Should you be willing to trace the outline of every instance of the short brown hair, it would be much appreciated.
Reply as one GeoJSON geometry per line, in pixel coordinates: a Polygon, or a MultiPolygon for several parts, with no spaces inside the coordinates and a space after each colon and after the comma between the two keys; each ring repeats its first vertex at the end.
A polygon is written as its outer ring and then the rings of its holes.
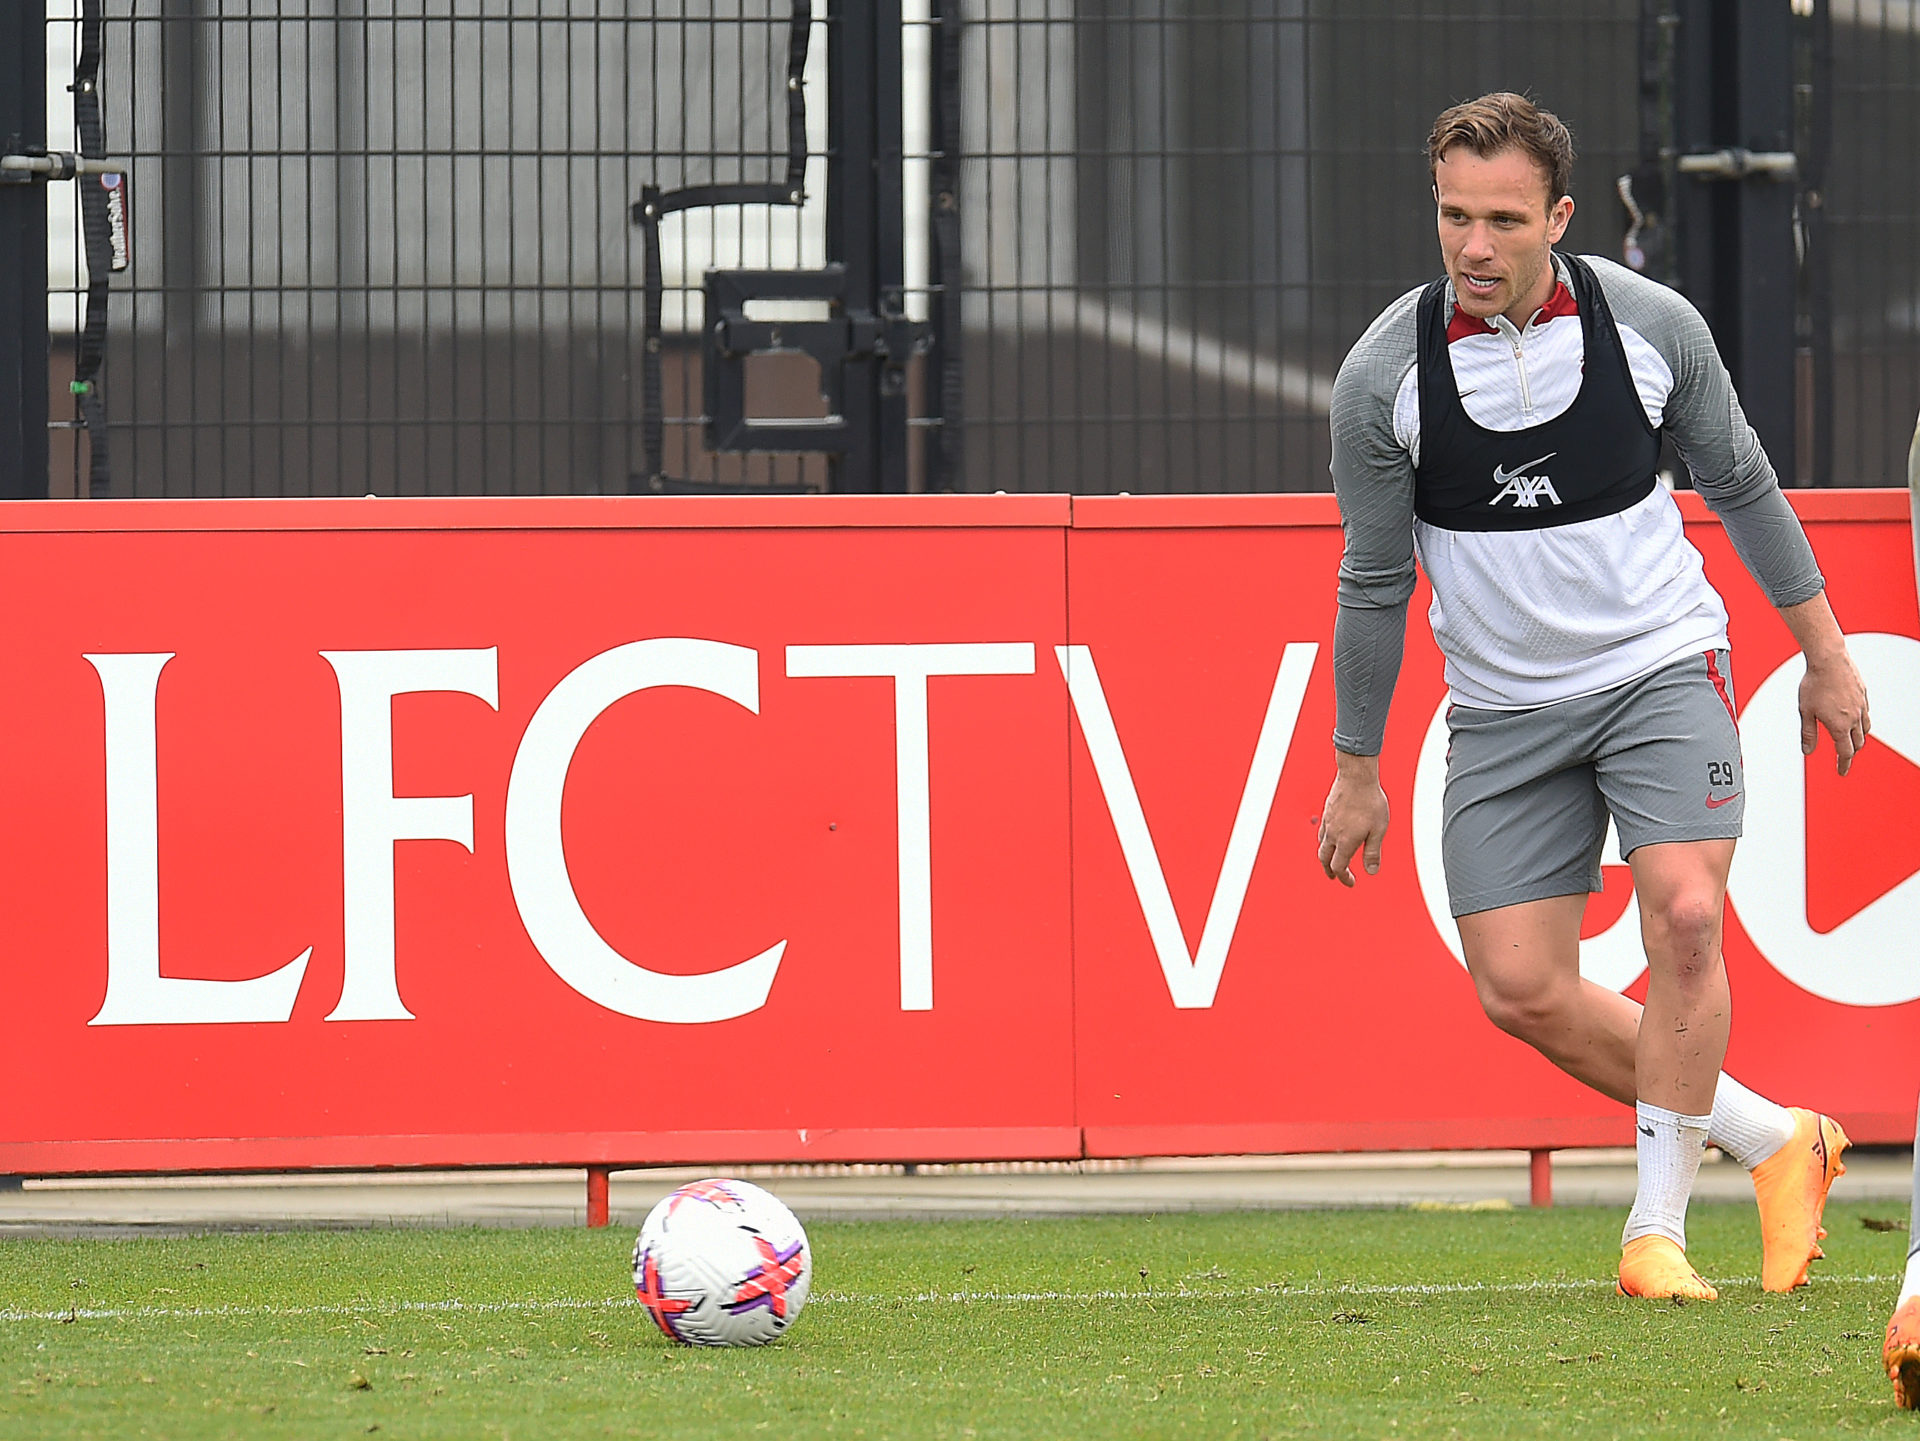
{"type": "Polygon", "coordinates": [[[1537,106],[1529,97],[1509,92],[1493,92],[1446,109],[1436,120],[1427,143],[1430,174],[1449,150],[1463,145],[1483,160],[1516,148],[1531,157],[1545,172],[1548,182],[1547,209],[1569,192],[1575,153],[1571,133],[1555,114],[1537,106]]]}

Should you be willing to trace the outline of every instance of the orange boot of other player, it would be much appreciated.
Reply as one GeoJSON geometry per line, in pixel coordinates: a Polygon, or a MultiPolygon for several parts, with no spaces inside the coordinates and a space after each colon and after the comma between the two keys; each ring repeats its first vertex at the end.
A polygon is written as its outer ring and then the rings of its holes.
{"type": "Polygon", "coordinates": [[[1920,1295],[1908,1297],[1896,1310],[1888,1325],[1883,1351],[1883,1359],[1887,1373],[1893,1385],[1896,1404],[1903,1408],[1920,1410],[1920,1295]]]}
{"type": "Polygon", "coordinates": [[[1840,1157],[1850,1143],[1839,1124],[1826,1116],[1794,1106],[1795,1131],[1792,1139],[1771,1157],[1754,1168],[1752,1175],[1759,1207],[1763,1239],[1762,1288],[1770,1292],[1788,1292],[1809,1281],[1809,1264],[1823,1255],[1818,1243],[1827,1234],[1820,1223],[1830,1186],[1846,1169],[1840,1157]]]}

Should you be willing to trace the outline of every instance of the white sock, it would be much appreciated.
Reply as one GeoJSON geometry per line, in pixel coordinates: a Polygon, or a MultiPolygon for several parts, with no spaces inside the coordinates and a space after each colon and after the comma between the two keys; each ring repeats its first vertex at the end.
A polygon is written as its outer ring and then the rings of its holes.
{"type": "Polygon", "coordinates": [[[1750,1170],[1772,1156],[1792,1138],[1795,1120],[1789,1110],[1757,1094],[1723,1072],[1718,1079],[1712,1111],[1709,1141],[1733,1157],[1750,1170]]]}
{"type": "Polygon", "coordinates": [[[1920,1294],[1920,1131],[1917,1131],[1913,1190],[1909,1232],[1910,1251],[1899,1301],[1902,1305],[1909,1299],[1920,1294]]]}
{"type": "Polygon", "coordinates": [[[1646,1234],[1663,1234],[1685,1250],[1685,1211],[1709,1133],[1711,1116],[1687,1116],[1642,1102],[1636,1105],[1636,1139],[1638,1183],[1635,1201],[1623,1232],[1622,1245],[1646,1234]]]}

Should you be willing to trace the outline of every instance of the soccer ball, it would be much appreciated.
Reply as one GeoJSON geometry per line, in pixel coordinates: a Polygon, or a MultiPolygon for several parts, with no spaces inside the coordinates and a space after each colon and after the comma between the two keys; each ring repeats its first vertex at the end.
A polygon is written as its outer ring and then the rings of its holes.
{"type": "Polygon", "coordinates": [[[752,1183],[728,1179],[710,1179],[684,1185],[659,1202],[648,1215],[634,1246],[632,1268],[637,1297],[664,1334],[678,1343],[708,1346],[762,1345],[780,1336],[800,1313],[810,1288],[811,1256],[805,1232],[792,1212],[774,1196],[752,1183]]]}

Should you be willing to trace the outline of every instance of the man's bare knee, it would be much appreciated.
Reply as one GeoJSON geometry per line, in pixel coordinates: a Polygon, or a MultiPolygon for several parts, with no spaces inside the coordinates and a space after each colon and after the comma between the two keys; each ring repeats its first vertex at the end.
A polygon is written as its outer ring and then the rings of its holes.
{"type": "Polygon", "coordinates": [[[1550,978],[1528,976],[1524,978],[1476,977],[1476,990],[1484,1012],[1495,1025],[1506,1033],[1531,1043],[1542,1037],[1565,1029],[1574,997],[1570,988],[1550,978]]]}
{"type": "Polygon", "coordinates": [[[1650,963],[1666,971],[1671,978],[1683,985],[1701,982],[1713,975],[1720,965],[1721,906],[1714,898],[1701,896],[1680,896],[1651,909],[1643,908],[1643,923],[1650,963]]]}

